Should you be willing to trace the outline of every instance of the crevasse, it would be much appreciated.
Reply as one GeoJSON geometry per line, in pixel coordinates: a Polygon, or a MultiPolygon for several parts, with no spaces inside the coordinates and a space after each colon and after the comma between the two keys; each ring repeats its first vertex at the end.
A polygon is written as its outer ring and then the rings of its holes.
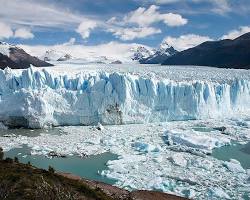
{"type": "Polygon", "coordinates": [[[90,74],[84,73],[72,76],[57,74],[53,74],[44,69],[40,70],[36,70],[32,68],[25,70],[18,74],[7,68],[4,70],[0,70],[0,121],[9,126],[21,126],[33,128],[40,128],[48,126],[71,125],[91,125],[100,122],[104,124],[120,124],[135,123],[156,122],[172,120],[179,120],[233,117],[239,114],[246,114],[250,112],[250,80],[236,79],[229,82],[220,83],[213,81],[176,81],[164,79],[159,80],[151,78],[142,78],[138,76],[127,73],[109,73],[99,72],[90,74]]]}

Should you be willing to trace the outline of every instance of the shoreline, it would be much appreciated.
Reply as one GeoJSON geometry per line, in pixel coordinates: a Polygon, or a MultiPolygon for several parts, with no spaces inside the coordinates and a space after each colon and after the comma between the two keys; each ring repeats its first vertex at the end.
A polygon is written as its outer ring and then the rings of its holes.
{"type": "Polygon", "coordinates": [[[121,200],[155,200],[153,199],[162,200],[184,200],[187,198],[179,197],[174,195],[161,192],[151,191],[144,191],[140,190],[131,192],[102,182],[85,179],[70,173],[62,172],[57,172],[50,166],[48,170],[40,169],[31,165],[30,163],[26,164],[20,163],[17,158],[13,159],[7,157],[4,161],[1,156],[0,161],[0,198],[5,199],[29,199],[32,197],[36,199],[69,199],[73,200],[87,199],[112,200],[116,199],[121,200]]]}

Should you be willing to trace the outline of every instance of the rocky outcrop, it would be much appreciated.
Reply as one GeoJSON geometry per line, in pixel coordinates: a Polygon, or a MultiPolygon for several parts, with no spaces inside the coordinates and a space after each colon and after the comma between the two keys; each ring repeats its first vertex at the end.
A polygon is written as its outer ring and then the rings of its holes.
{"type": "Polygon", "coordinates": [[[14,69],[20,69],[29,68],[31,64],[32,65],[38,67],[54,66],[52,64],[48,63],[30,55],[27,53],[22,49],[13,45],[1,42],[0,45],[0,68],[3,69],[7,67],[14,69]]]}

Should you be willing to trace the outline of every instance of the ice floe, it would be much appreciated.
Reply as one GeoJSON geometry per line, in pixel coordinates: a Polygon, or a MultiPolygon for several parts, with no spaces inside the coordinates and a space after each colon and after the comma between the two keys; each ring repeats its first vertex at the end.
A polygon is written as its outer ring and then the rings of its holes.
{"type": "MultiPolygon", "coordinates": [[[[222,145],[227,145],[232,141],[246,141],[249,136],[250,132],[248,128],[235,123],[235,120],[211,120],[176,121],[161,123],[137,124],[105,126],[99,130],[94,126],[82,126],[74,127],[70,126],[54,128],[34,137],[30,137],[22,135],[11,135],[12,130],[5,130],[5,134],[9,133],[10,137],[0,137],[0,145],[6,151],[12,148],[19,147],[26,144],[31,150],[31,154],[41,154],[50,156],[51,152],[61,155],[80,155],[78,156],[100,154],[108,151],[118,155],[118,160],[107,161],[108,170],[101,171],[102,175],[115,180],[117,186],[131,190],[136,189],[140,189],[159,190],[185,196],[194,199],[224,199],[228,198],[235,199],[243,199],[243,195],[250,195],[250,187],[248,171],[242,168],[240,164],[234,160],[227,162],[218,160],[205,153],[222,145]],[[174,133],[178,136],[185,137],[184,141],[174,144],[167,144],[166,139],[166,133],[174,133]],[[222,127],[222,125],[226,127],[227,135],[213,127],[222,127]],[[207,141],[203,141],[200,137],[203,134],[207,141]],[[49,133],[56,130],[57,135],[49,133]],[[177,146],[181,148],[174,148],[177,146]]],[[[246,118],[240,121],[246,121],[246,118]]]]}

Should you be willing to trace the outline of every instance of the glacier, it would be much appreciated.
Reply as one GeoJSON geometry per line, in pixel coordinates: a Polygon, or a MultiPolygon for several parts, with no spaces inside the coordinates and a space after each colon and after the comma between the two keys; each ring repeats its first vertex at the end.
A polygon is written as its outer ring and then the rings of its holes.
{"type": "Polygon", "coordinates": [[[78,67],[66,68],[60,66],[53,68],[47,68],[39,69],[32,67],[26,70],[11,70],[9,67],[4,70],[0,70],[0,121],[7,126],[23,126],[31,128],[40,128],[53,126],[72,125],[93,125],[99,122],[102,124],[127,124],[136,123],[159,122],[178,120],[200,119],[234,117],[238,115],[243,115],[250,112],[250,72],[246,70],[234,70],[229,77],[227,70],[208,68],[203,69],[199,68],[185,68],[177,67],[173,69],[156,66],[149,67],[137,66],[143,69],[138,70],[127,68],[130,70],[119,69],[106,66],[99,67],[100,71],[94,68],[75,65],[78,67]],[[206,79],[205,74],[209,72],[210,79],[206,79]],[[200,74],[196,70],[201,70],[200,74]],[[215,75],[210,75],[214,72],[215,75]]]}

